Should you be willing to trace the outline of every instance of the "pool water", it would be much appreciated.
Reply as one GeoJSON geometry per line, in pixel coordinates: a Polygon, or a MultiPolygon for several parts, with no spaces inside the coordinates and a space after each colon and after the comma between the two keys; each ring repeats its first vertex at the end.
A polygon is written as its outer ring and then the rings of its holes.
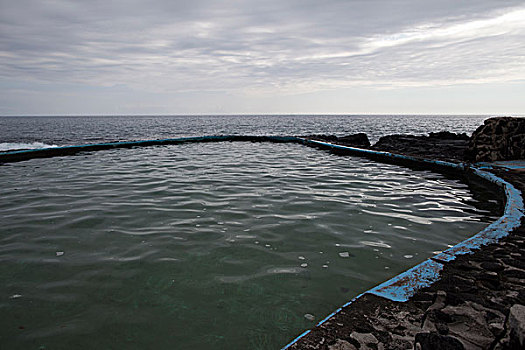
{"type": "Polygon", "coordinates": [[[471,185],[428,171],[417,171],[354,157],[340,156],[302,145],[240,142],[222,142],[113,150],[1,165],[2,185],[0,189],[0,344],[6,349],[278,349],[351,298],[479,231],[495,218],[503,203],[478,187],[474,196],[471,185]]]}

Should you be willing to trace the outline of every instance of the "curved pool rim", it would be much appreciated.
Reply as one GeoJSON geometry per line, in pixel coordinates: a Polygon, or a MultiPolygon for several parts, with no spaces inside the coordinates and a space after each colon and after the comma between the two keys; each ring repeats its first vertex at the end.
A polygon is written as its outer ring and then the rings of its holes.
{"type": "MultiPolygon", "coordinates": [[[[87,152],[119,148],[125,148],[203,142],[247,141],[256,142],[296,143],[350,155],[369,158],[379,162],[393,163],[409,167],[413,166],[426,168],[431,170],[444,171],[453,173],[470,174],[493,183],[502,188],[505,194],[506,203],[503,215],[484,229],[473,236],[434,256],[398,275],[355,297],[317,323],[315,327],[319,326],[364,295],[373,294],[395,302],[405,302],[420,289],[429,286],[440,279],[440,275],[446,263],[456,259],[458,255],[470,254],[484,246],[492,243],[496,243],[502,238],[507,236],[515,228],[520,226],[520,222],[525,213],[522,194],[510,183],[478,166],[466,163],[455,163],[414,157],[388,152],[344,146],[326,142],[318,141],[292,136],[259,136],[223,135],[151,140],[114,142],[25,150],[0,152],[0,164],[39,158],[73,155],[82,152],[87,152]]],[[[312,331],[308,329],[281,349],[286,350],[312,331]]]]}
{"type": "MultiPolygon", "coordinates": [[[[345,308],[364,295],[371,294],[396,302],[406,302],[420,289],[427,287],[438,281],[445,264],[464,254],[470,254],[484,246],[492,243],[496,243],[501,239],[509,235],[513,229],[520,226],[520,222],[525,213],[523,199],[520,192],[510,183],[497,176],[474,165],[463,163],[455,163],[414,157],[386,152],[343,146],[325,142],[310,140],[304,140],[310,145],[363,157],[372,158],[376,160],[396,163],[402,165],[416,165],[426,167],[430,169],[451,170],[454,172],[469,173],[495,184],[504,189],[506,202],[503,215],[491,224],[473,236],[434,256],[398,275],[355,297],[327,316],[314,327],[318,327],[345,308]]],[[[286,350],[312,331],[308,329],[281,349],[286,350]]]]}

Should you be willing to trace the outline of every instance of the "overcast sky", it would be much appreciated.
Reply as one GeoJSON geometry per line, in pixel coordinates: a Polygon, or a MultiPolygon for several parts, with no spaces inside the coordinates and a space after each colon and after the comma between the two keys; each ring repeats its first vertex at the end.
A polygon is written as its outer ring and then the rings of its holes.
{"type": "Polygon", "coordinates": [[[278,113],[422,113],[525,114],[525,1],[487,0],[315,0],[224,1],[130,0],[71,1],[63,0],[0,0],[0,115],[37,114],[219,114],[278,113]]]}

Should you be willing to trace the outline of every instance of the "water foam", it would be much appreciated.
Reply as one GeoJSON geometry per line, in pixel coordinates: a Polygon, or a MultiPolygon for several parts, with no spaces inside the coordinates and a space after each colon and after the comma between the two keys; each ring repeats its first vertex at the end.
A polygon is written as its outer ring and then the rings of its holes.
{"type": "Polygon", "coordinates": [[[51,145],[40,142],[34,142],[32,143],[0,143],[0,151],[18,150],[23,149],[33,149],[48,148],[59,147],[56,145],[51,145]]]}

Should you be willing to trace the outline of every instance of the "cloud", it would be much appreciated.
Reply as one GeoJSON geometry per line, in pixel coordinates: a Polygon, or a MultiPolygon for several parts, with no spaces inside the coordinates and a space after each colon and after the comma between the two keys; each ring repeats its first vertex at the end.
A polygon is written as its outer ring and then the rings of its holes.
{"type": "Polygon", "coordinates": [[[293,94],[360,86],[380,87],[447,85],[516,81],[525,80],[525,8],[522,1],[495,2],[491,1],[336,1],[191,1],[74,1],[0,0],[0,78],[6,81],[34,82],[40,84],[66,84],[105,87],[121,86],[150,93],[179,93],[218,91],[252,95],[263,94],[293,94]]]}

